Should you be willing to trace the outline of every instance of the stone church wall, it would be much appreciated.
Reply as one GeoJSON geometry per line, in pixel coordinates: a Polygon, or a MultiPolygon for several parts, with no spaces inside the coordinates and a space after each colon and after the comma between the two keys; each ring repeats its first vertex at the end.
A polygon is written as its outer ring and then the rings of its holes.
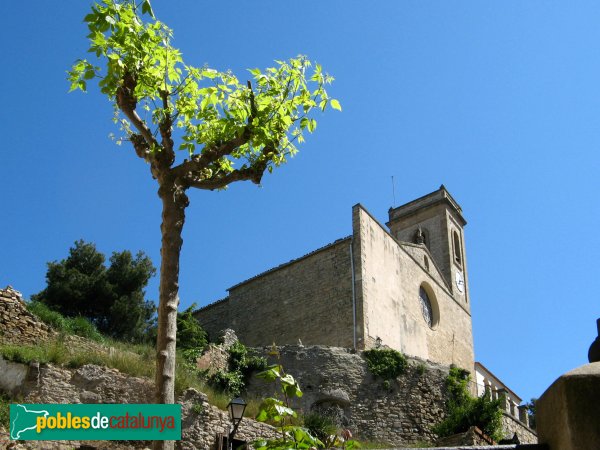
{"type": "Polygon", "coordinates": [[[298,259],[252,278],[229,289],[229,297],[199,310],[196,316],[210,336],[217,336],[224,327],[232,328],[244,344],[254,346],[266,344],[265,337],[279,344],[297,344],[299,339],[306,345],[316,344],[353,347],[352,277],[350,257],[350,238],[345,238],[298,259]]]}
{"type": "Polygon", "coordinates": [[[396,349],[408,355],[438,362],[446,365],[455,364],[468,370],[473,371],[473,344],[470,314],[453,298],[436,266],[430,261],[428,271],[423,262],[428,253],[425,249],[410,244],[399,244],[362,206],[356,205],[353,210],[354,243],[360,246],[357,252],[360,258],[357,264],[360,275],[357,289],[362,295],[364,328],[367,348],[372,347],[377,337],[382,339],[383,344],[396,349]],[[419,296],[419,289],[422,284],[428,288],[434,315],[434,325],[430,328],[423,317],[419,296]],[[410,251],[404,249],[406,245],[410,246],[410,251]]]}
{"type": "Polygon", "coordinates": [[[201,315],[194,316],[198,319],[202,326],[208,334],[209,341],[214,342],[220,334],[223,329],[228,327],[230,322],[230,300],[228,296],[227,298],[220,300],[200,309],[201,315]]]}

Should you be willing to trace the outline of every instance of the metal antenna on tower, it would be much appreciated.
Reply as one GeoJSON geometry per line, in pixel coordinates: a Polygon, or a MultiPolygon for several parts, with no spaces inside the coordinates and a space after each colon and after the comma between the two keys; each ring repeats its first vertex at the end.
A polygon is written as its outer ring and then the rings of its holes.
{"type": "Polygon", "coordinates": [[[394,180],[394,176],[391,176],[392,186],[393,198],[393,202],[392,207],[395,207],[395,189],[394,180]]]}

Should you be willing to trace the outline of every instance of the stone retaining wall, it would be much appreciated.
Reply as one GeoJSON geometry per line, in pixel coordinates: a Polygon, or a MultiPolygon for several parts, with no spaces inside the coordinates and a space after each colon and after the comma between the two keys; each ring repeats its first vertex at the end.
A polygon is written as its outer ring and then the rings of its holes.
{"type": "Polygon", "coordinates": [[[56,334],[50,327],[43,323],[28,311],[22,298],[21,294],[10,286],[5,289],[0,289],[0,342],[21,343],[36,343],[47,340],[56,334]]]}
{"type": "MultiPolygon", "coordinates": [[[[355,354],[346,349],[320,346],[287,346],[279,347],[280,361],[286,371],[294,376],[299,382],[304,394],[293,406],[305,413],[316,412],[330,416],[335,419],[338,425],[349,428],[357,440],[383,442],[395,445],[413,444],[421,441],[434,442],[436,437],[430,430],[432,426],[440,422],[445,416],[445,380],[448,374],[447,367],[416,359],[411,359],[406,373],[388,382],[374,376],[369,372],[365,361],[359,354],[355,354]]],[[[255,378],[249,388],[249,395],[260,397],[271,396],[275,387],[255,378]]]]}
{"type": "MultiPolygon", "coordinates": [[[[9,384],[11,380],[6,379],[7,373],[20,373],[24,371],[26,375],[16,382],[17,386],[13,390],[13,395],[22,398],[22,403],[154,403],[154,384],[148,379],[124,375],[117,370],[93,365],[86,365],[76,369],[65,369],[50,364],[46,365],[33,364],[27,365],[5,361],[0,358],[0,363],[12,370],[0,372],[0,383],[9,384]]],[[[214,448],[217,433],[228,433],[230,424],[227,413],[209,404],[207,396],[193,389],[189,389],[180,396],[178,401],[182,406],[182,441],[177,441],[176,448],[184,450],[200,449],[209,450],[214,448]]],[[[275,429],[267,425],[245,418],[241,424],[235,438],[252,441],[260,437],[268,438],[277,436],[275,429]]],[[[79,448],[84,442],[54,442],[36,441],[22,443],[10,448],[17,449],[33,449],[46,448],[65,449],[79,448]]],[[[119,443],[86,441],[87,448],[120,448],[141,449],[150,447],[150,442],[132,441],[119,443]]]]}
{"type": "Polygon", "coordinates": [[[509,414],[504,412],[502,418],[502,428],[504,432],[504,436],[507,438],[512,438],[516,434],[519,442],[522,444],[533,444],[538,442],[538,437],[536,432],[525,426],[522,422],[518,421],[515,417],[509,414]]]}
{"type": "MultiPolygon", "coordinates": [[[[304,395],[295,401],[294,407],[305,414],[315,412],[332,417],[340,427],[349,428],[357,440],[381,442],[399,446],[424,442],[434,443],[437,437],[430,429],[445,418],[446,387],[445,382],[449,372],[449,367],[414,358],[408,358],[408,367],[405,373],[393,380],[386,381],[372,375],[360,353],[354,353],[347,349],[322,346],[289,346],[278,347],[280,365],[298,380],[304,395]]],[[[538,440],[536,434],[510,415],[503,415],[504,437],[511,439],[516,432],[521,443],[534,443],[538,440]]],[[[248,395],[262,398],[273,395],[274,386],[254,377],[248,389],[248,395]]],[[[256,349],[266,355],[271,348],[256,349]]],[[[271,356],[268,362],[276,363],[271,356]]]]}

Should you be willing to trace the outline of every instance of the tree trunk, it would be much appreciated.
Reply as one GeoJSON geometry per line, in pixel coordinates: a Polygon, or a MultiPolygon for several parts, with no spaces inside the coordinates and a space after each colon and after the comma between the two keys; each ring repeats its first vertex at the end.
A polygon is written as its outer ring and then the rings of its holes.
{"type": "MultiPolygon", "coordinates": [[[[173,183],[161,183],[159,194],[163,205],[161,231],[162,235],[161,260],[158,317],[156,383],[156,402],[163,404],[173,404],[175,400],[174,396],[175,378],[177,313],[179,300],[178,293],[179,265],[180,253],[183,241],[181,235],[185,219],[185,209],[189,203],[185,192],[173,183]]],[[[174,448],[174,441],[154,441],[154,449],[170,450],[174,448]]]]}

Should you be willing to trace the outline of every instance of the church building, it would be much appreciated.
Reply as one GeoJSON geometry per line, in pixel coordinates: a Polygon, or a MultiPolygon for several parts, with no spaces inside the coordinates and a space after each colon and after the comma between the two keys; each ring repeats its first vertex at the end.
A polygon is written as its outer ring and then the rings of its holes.
{"type": "Polygon", "coordinates": [[[352,208],[352,234],[298,258],[262,273],[229,288],[227,297],[197,310],[194,315],[212,337],[225,328],[232,328],[243,343],[249,346],[283,345],[288,344],[322,345],[362,350],[380,346],[387,346],[406,354],[446,365],[454,364],[472,372],[474,365],[474,356],[467,265],[463,230],[466,223],[459,205],[442,184],[438,190],[389,211],[389,222],[383,226],[359,203],[352,208]]]}

